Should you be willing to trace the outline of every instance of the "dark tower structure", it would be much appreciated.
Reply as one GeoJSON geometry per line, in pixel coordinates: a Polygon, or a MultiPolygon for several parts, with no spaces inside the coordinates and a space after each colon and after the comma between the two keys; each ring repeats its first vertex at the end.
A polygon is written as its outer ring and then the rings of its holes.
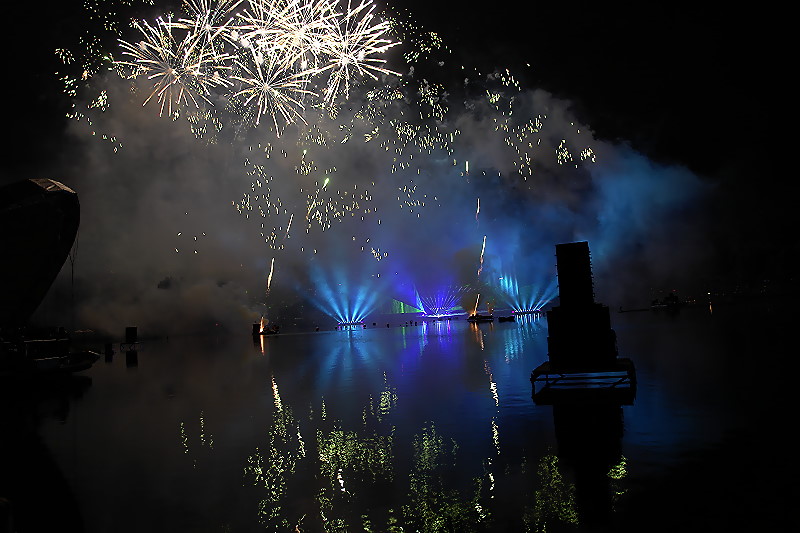
{"type": "Polygon", "coordinates": [[[617,356],[616,335],[611,327],[609,307],[594,301],[593,283],[590,252],[587,241],[556,244],[557,272],[560,300],[560,305],[547,312],[549,334],[548,339],[549,358],[553,368],[569,369],[600,369],[615,365],[617,356]]]}

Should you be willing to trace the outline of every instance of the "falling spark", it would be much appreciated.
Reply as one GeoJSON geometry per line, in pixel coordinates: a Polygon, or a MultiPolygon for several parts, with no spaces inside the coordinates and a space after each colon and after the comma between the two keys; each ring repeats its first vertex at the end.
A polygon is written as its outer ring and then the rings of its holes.
{"type": "Polygon", "coordinates": [[[268,296],[270,292],[271,288],[271,284],[274,270],[274,266],[275,258],[273,257],[271,261],[270,271],[268,276],[267,283],[266,296],[268,296]]]}
{"type": "Polygon", "coordinates": [[[292,213],[290,216],[290,218],[287,227],[285,237],[287,240],[290,236],[290,230],[292,223],[294,214],[292,213]]]}

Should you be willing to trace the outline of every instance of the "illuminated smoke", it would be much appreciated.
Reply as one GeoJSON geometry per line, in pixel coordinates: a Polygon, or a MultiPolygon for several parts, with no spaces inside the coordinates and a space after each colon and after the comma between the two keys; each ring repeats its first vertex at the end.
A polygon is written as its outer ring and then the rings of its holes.
{"type": "MultiPolygon", "coordinates": [[[[693,230],[691,209],[704,190],[698,179],[685,169],[656,164],[626,146],[600,140],[572,114],[570,104],[541,90],[522,87],[510,70],[482,73],[457,64],[459,97],[444,74],[450,52],[438,36],[400,19],[370,20],[392,44],[393,54],[377,53],[369,57],[392,60],[391,69],[402,77],[376,71],[338,82],[335,102],[326,101],[332,67],[319,41],[326,25],[342,20],[321,3],[244,3],[197,0],[187,12],[151,25],[138,22],[143,41],[123,45],[126,63],[107,63],[109,68],[82,81],[85,92],[73,96],[70,132],[82,145],[65,167],[64,181],[80,193],[82,206],[81,252],[87,257],[75,274],[83,320],[111,330],[123,322],[157,325],[162,315],[179,317],[171,327],[204,320],[231,324],[258,318],[265,302],[264,271],[273,322],[282,305],[301,315],[297,301],[308,302],[337,321],[359,321],[393,298],[436,315],[471,306],[475,292],[519,310],[538,308],[552,299],[553,243],[589,239],[596,279],[617,280],[615,269],[641,273],[641,279],[672,279],[688,268],[663,257],[685,258],[702,246],[704,236],[693,230]],[[281,66],[280,72],[299,83],[283,103],[287,113],[244,92],[249,72],[281,66]],[[293,42],[294,52],[266,53],[278,42],[293,42]],[[141,107],[147,101],[157,101],[168,121],[141,107]],[[276,259],[281,273],[272,284],[276,259]],[[284,4],[279,17],[268,12],[284,4]],[[475,241],[483,239],[479,257],[475,241]]],[[[640,294],[632,275],[623,282],[597,284],[640,294]]],[[[374,15],[364,6],[353,19],[374,15]]]]}

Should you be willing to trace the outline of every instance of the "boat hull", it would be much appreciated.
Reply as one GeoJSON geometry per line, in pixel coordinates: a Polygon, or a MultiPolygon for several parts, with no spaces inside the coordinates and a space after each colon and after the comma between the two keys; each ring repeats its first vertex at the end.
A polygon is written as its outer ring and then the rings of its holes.
{"type": "Polygon", "coordinates": [[[26,324],[45,296],[65,262],[75,240],[79,223],[80,211],[77,194],[59,182],[47,179],[33,179],[16,182],[0,187],[0,292],[2,296],[0,303],[0,326],[12,326],[26,324]]]}

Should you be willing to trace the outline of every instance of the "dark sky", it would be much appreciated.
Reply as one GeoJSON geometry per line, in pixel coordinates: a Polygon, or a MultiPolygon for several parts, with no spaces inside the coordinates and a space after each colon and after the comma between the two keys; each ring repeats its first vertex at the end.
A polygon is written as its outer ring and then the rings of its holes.
{"type": "Polygon", "coordinates": [[[430,11],[424,6],[429,3],[413,0],[411,8],[447,36],[451,46],[473,59],[480,55],[488,68],[529,64],[528,82],[571,98],[586,113],[599,136],[629,139],[643,149],[690,165],[701,173],[714,174],[723,171],[731,158],[740,161],[751,154],[741,148],[752,143],[752,136],[742,135],[774,120],[769,111],[776,103],[784,75],[779,54],[781,34],[772,32],[773,14],[712,2],[530,2],[522,12],[522,4],[491,3],[473,9],[430,11]]]}

